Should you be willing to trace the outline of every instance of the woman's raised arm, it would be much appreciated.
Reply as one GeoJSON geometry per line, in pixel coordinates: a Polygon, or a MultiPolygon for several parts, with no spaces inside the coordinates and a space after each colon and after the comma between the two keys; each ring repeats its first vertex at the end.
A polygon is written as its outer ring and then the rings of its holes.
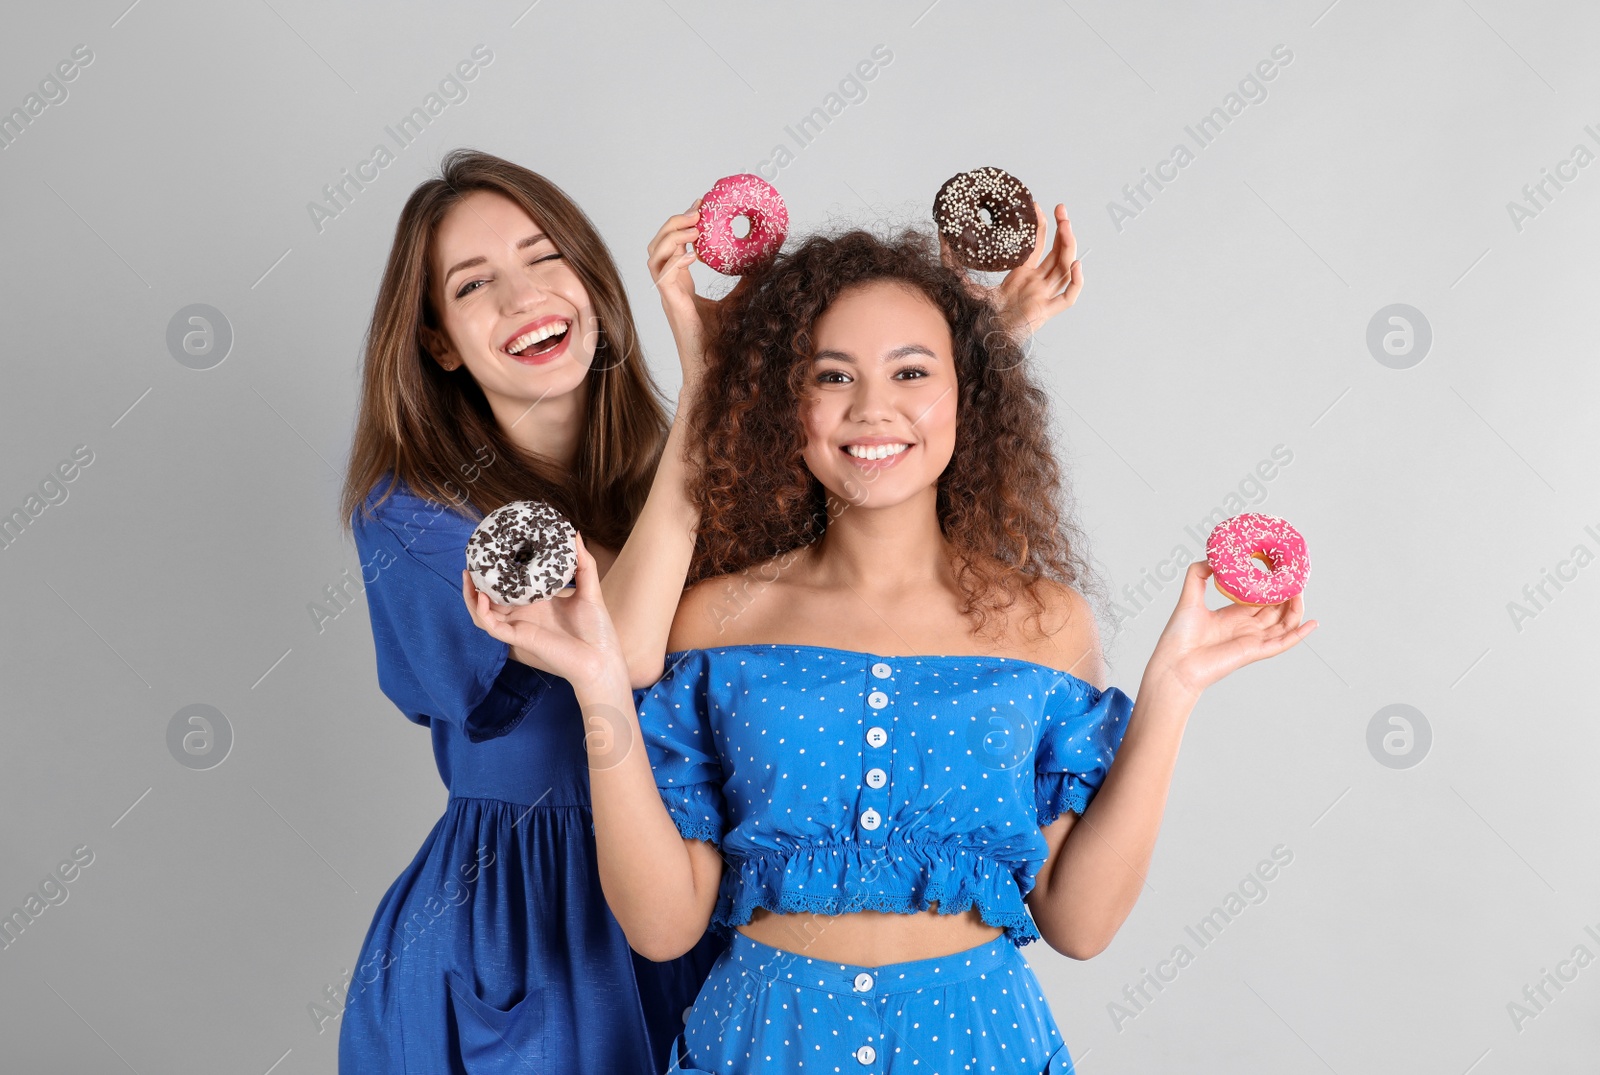
{"type": "Polygon", "coordinates": [[[606,604],[611,611],[632,687],[652,685],[662,674],[667,635],[688,573],[700,516],[685,492],[691,453],[695,448],[689,435],[687,417],[704,365],[704,329],[701,315],[714,316],[715,304],[696,299],[690,267],[696,255],[687,245],[698,237],[698,201],[685,213],[670,217],[648,246],[648,265],[676,343],[684,379],[672,425],[645,505],[629,537],[601,582],[606,604]]]}

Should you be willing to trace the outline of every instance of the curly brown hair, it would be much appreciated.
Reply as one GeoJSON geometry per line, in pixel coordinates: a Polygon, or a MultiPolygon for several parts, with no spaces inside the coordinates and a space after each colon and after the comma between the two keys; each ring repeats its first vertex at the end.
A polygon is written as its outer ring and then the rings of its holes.
{"type": "Polygon", "coordinates": [[[991,615],[1011,608],[1021,588],[1038,618],[1047,607],[1038,587],[1044,577],[1098,595],[1099,589],[1070,510],[1049,435],[1048,395],[1030,373],[1024,349],[1007,331],[994,306],[962,271],[942,264],[933,238],[913,227],[883,238],[858,228],[835,236],[815,235],[750,275],[725,299],[708,349],[706,374],[686,416],[704,453],[690,472],[689,493],[702,515],[688,582],[735,574],[815,541],[830,521],[825,488],[806,466],[800,405],[812,363],[814,325],[844,291],[874,281],[894,281],[923,294],[943,314],[951,333],[958,386],[957,427],[952,459],[937,482],[937,514],[963,598],[961,611],[981,634],[991,615]]]}

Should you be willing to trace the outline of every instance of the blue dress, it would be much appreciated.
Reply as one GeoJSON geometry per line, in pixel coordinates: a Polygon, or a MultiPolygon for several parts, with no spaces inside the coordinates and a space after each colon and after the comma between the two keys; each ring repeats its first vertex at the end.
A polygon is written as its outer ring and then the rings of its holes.
{"type": "Polygon", "coordinates": [[[581,717],[570,683],[508,658],[509,647],[475,626],[460,594],[466,542],[476,523],[448,506],[416,496],[402,483],[368,521],[358,509],[353,520],[375,645],[379,686],[407,718],[429,729],[438,770],[450,793],[444,813],[409,864],[381,899],[353,970],[340,1030],[339,1069],[345,1075],[408,1073],[432,1075],[556,1072],[658,1073],[666,1069],[668,1048],[724,941],[710,933],[685,957],[657,964],[631,951],[599,885],[581,717]]]}
{"type": "Polygon", "coordinates": [[[882,1075],[937,1075],[948,1072],[1071,1072],[1072,1057],[1021,948],[1040,936],[1024,902],[1049,851],[1041,830],[1065,811],[1082,813],[1102,786],[1127,728],[1134,701],[1117,687],[1102,689],[1041,663],[995,656],[890,656],[812,645],[746,644],[668,653],[668,672],[639,703],[640,725],[660,795],[680,834],[717,845],[726,863],[711,925],[723,935],[750,921],[755,908],[793,914],[791,945],[779,950],[735,933],[696,1000],[672,1052],[683,1075],[780,1075],[817,1070],[882,1075]],[[996,940],[947,956],[877,967],[821,962],[804,954],[810,941],[834,916],[864,910],[912,913],[936,904],[941,915],[977,909],[983,922],[1005,930],[996,940]]]}

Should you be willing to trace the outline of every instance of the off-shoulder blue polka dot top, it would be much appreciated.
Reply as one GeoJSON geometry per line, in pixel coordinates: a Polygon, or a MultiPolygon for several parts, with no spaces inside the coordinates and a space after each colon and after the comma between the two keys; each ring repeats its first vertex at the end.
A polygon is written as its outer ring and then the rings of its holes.
{"type": "Polygon", "coordinates": [[[660,794],[681,835],[716,844],[727,861],[711,926],[723,933],[750,921],[753,909],[834,914],[868,910],[911,913],[936,903],[941,914],[975,909],[1019,946],[1040,938],[1023,901],[1048,853],[1040,828],[1067,811],[1082,813],[1105,779],[1132,710],[1133,700],[1116,686],[1101,690],[1065,672],[1025,660],[993,656],[888,656],[810,645],[750,644],[669,652],[662,680],[635,693],[641,728],[660,794]]]}

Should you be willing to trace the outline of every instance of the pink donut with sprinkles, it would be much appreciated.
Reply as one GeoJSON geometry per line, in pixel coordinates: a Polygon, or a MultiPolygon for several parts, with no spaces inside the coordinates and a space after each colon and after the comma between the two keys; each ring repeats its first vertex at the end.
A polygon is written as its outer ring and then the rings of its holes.
{"type": "Polygon", "coordinates": [[[786,205],[776,189],[755,174],[740,174],[719,179],[703,199],[695,247],[698,258],[710,268],[725,275],[738,276],[776,254],[786,236],[789,220],[786,205]],[[733,222],[742,215],[750,224],[749,234],[741,238],[734,233],[733,222]]]}
{"type": "Polygon", "coordinates": [[[1310,564],[1306,544],[1300,533],[1283,518],[1259,513],[1244,513],[1226,520],[1214,528],[1207,541],[1206,554],[1217,590],[1235,603],[1256,606],[1277,605],[1301,593],[1308,577],[1310,564]]]}

